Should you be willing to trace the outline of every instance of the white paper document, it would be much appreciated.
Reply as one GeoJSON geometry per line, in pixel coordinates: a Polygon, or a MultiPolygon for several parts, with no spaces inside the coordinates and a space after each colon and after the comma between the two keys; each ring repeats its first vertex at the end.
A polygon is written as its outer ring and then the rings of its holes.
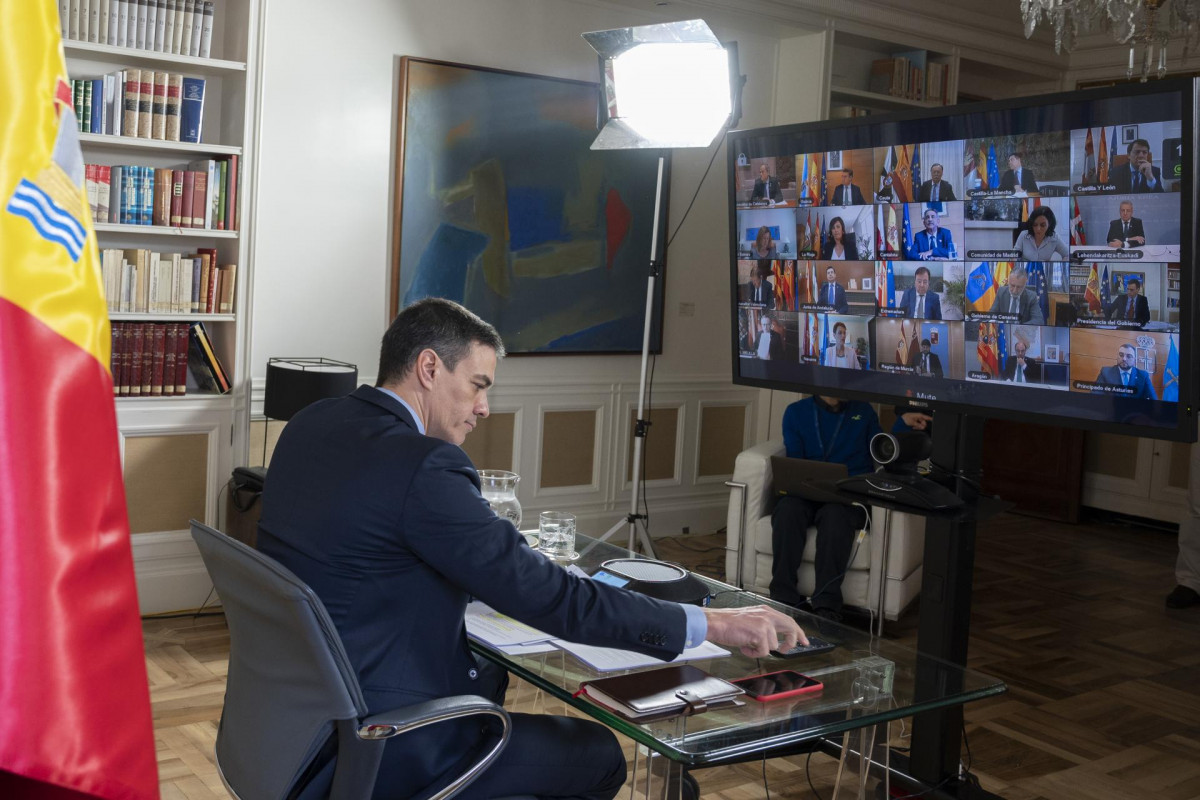
{"type": "Polygon", "coordinates": [[[555,639],[555,644],[601,672],[650,666],[660,666],[665,664],[730,656],[730,651],[707,641],[686,650],[670,662],[632,651],[613,648],[591,646],[555,639]]]}
{"type": "Polygon", "coordinates": [[[502,647],[516,645],[526,645],[551,640],[551,636],[492,609],[482,602],[475,601],[466,606],[465,623],[468,635],[494,647],[502,647]]]}

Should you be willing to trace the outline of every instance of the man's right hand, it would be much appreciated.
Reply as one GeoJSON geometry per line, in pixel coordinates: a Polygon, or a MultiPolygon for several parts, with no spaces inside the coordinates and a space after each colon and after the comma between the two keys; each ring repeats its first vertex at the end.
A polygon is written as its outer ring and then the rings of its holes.
{"type": "Polygon", "coordinates": [[[784,651],[792,649],[797,643],[807,644],[808,640],[803,631],[791,617],[766,606],[736,608],[704,609],[708,627],[707,640],[719,644],[738,647],[746,657],[761,658],[767,656],[771,650],[784,651]]]}

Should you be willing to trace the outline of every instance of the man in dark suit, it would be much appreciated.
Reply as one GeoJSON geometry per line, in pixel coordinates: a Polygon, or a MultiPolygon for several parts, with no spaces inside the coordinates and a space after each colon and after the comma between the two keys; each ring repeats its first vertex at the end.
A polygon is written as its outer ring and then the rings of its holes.
{"type": "MultiPolygon", "coordinates": [[[[624,648],[666,659],[704,638],[730,644],[759,657],[798,638],[793,620],[760,607],[747,615],[713,614],[712,610],[686,607],[574,577],[530,547],[509,521],[496,515],[480,493],[480,477],[459,445],[489,411],[487,396],[503,346],[495,329],[459,305],[432,297],[405,307],[383,337],[377,387],[363,386],[345,397],[315,403],[294,416],[278,440],[265,489],[257,545],[309,584],[326,606],[360,682],[370,714],[441,697],[472,693],[500,701],[508,679],[501,669],[472,655],[464,630],[464,610],[471,597],[548,634],[590,644],[624,648]]],[[[563,717],[513,714],[509,745],[464,797],[526,795],[612,799],[626,778],[624,759],[614,735],[598,723],[563,717]]],[[[485,743],[488,735],[478,721],[465,719],[432,726],[389,741],[384,751],[374,797],[412,797],[485,743]]]]}
{"type": "Polygon", "coordinates": [[[935,163],[930,170],[931,179],[926,181],[920,186],[918,200],[923,202],[955,201],[955,197],[952,185],[947,181],[942,181],[943,168],[941,164],[935,163]]]}
{"type": "Polygon", "coordinates": [[[989,313],[998,314],[1015,315],[1017,324],[1045,325],[1044,318],[1036,291],[1027,288],[1028,274],[1024,267],[1018,266],[1010,271],[1007,280],[1006,291],[999,291],[989,313]]]}
{"type": "Polygon", "coordinates": [[[1127,166],[1115,168],[1110,176],[1119,193],[1158,193],[1164,191],[1160,169],[1152,164],[1149,143],[1143,139],[1135,139],[1127,148],[1129,159],[1127,166]]]}
{"type": "Polygon", "coordinates": [[[766,201],[781,202],[783,198],[778,179],[770,177],[767,165],[764,163],[759,165],[759,177],[755,182],[751,197],[751,202],[766,201]]]}
{"type": "Polygon", "coordinates": [[[1145,246],[1146,240],[1142,219],[1133,217],[1133,203],[1128,200],[1121,200],[1119,207],[1119,219],[1111,221],[1106,239],[1109,246],[1116,248],[1145,246]]]}
{"type": "Polygon", "coordinates": [[[941,320],[940,298],[936,293],[929,291],[930,279],[930,272],[928,268],[922,266],[917,269],[914,275],[914,286],[907,288],[903,294],[899,305],[904,311],[904,317],[923,319],[941,320]]]}
{"type": "Polygon", "coordinates": [[[852,183],[853,175],[853,170],[849,168],[843,168],[841,178],[841,184],[834,189],[831,205],[864,205],[865,201],[861,189],[852,183]]]}
{"type": "Polygon", "coordinates": [[[768,360],[778,360],[783,357],[783,337],[781,333],[775,330],[772,319],[769,315],[765,314],[761,317],[758,337],[754,345],[755,354],[759,359],[768,360]]]}
{"type": "Polygon", "coordinates": [[[836,269],[831,265],[826,268],[826,282],[821,285],[818,295],[818,302],[823,305],[831,306],[836,313],[844,314],[849,312],[848,304],[843,286],[837,282],[837,276],[836,269]]]}
{"type": "Polygon", "coordinates": [[[1118,361],[1117,365],[1102,367],[1094,383],[1100,385],[1123,386],[1133,390],[1130,396],[1134,398],[1156,400],[1157,394],[1147,371],[1135,367],[1136,351],[1133,345],[1123,343],[1118,350],[1118,361]]]}
{"type": "Polygon", "coordinates": [[[917,375],[935,377],[939,378],[943,377],[943,370],[939,356],[931,351],[931,343],[929,339],[923,339],[920,344],[920,351],[913,354],[908,366],[915,367],[917,375]]]}
{"type": "Polygon", "coordinates": [[[939,227],[939,212],[932,208],[927,208],[923,215],[924,230],[915,234],[913,238],[913,251],[909,257],[921,260],[933,260],[948,259],[952,257],[954,246],[950,231],[939,227]]]}
{"type": "Polygon", "coordinates": [[[740,302],[753,303],[772,310],[775,306],[774,288],[772,283],[763,276],[762,270],[756,267],[751,270],[749,282],[739,286],[739,296],[740,302]]]}
{"type": "Polygon", "coordinates": [[[1001,178],[999,189],[1015,192],[1018,186],[1028,193],[1035,193],[1040,191],[1033,171],[1023,167],[1021,153],[1012,153],[1008,158],[1008,169],[1001,178]]]}
{"type": "Polygon", "coordinates": [[[1012,382],[1039,384],[1043,382],[1042,365],[1034,359],[1027,357],[1028,344],[1019,338],[1014,345],[1014,356],[1008,359],[1003,371],[1004,380],[1012,382]]]}
{"type": "Polygon", "coordinates": [[[1136,321],[1140,327],[1150,321],[1150,313],[1147,298],[1140,294],[1141,284],[1138,279],[1131,277],[1126,280],[1126,295],[1116,299],[1110,304],[1108,320],[1123,320],[1136,321]]]}

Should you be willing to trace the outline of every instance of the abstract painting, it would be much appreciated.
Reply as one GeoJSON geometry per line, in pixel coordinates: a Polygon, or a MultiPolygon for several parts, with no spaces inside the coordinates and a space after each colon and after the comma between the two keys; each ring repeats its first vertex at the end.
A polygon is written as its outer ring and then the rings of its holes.
{"type": "MultiPolygon", "coordinates": [[[[406,57],[401,60],[390,313],[422,297],[435,296],[458,301],[497,327],[509,353],[635,353],[641,351],[649,270],[658,158],[658,150],[593,151],[588,148],[598,132],[599,94],[596,84],[406,57]]],[[[652,352],[661,352],[663,281],[659,275],[653,305],[652,352]]],[[[660,213],[659,249],[664,245],[666,203],[660,213]]]]}

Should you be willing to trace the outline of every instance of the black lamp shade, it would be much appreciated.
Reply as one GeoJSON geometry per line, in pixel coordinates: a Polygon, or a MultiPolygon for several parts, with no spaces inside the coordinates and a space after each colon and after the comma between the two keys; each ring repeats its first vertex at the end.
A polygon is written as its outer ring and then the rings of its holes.
{"type": "Polygon", "coordinates": [[[263,413],[269,419],[288,420],[305,407],[318,400],[346,395],[353,391],[357,384],[357,365],[324,358],[270,358],[267,365],[266,386],[263,413]]]}

